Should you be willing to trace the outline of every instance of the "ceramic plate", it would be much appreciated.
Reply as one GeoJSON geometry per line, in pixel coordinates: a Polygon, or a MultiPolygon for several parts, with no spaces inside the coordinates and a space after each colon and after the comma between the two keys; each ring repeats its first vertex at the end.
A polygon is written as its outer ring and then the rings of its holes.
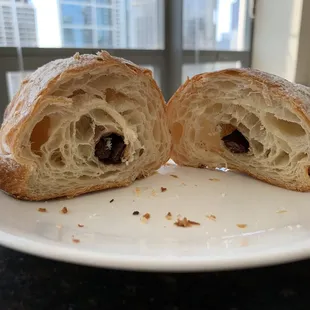
{"type": "Polygon", "coordinates": [[[131,187],[81,196],[73,199],[58,200],[47,202],[21,202],[0,192],[0,244],[21,251],[48,258],[81,264],[112,268],[138,270],[177,271],[214,270],[258,266],[285,262],[310,257],[310,194],[294,192],[275,187],[237,173],[179,167],[173,164],[167,164],[151,177],[135,182],[131,187]],[[186,227],[177,226],[174,222],[185,223],[184,218],[195,223],[186,227]],[[151,216],[148,220],[143,217],[147,212],[151,216]],[[60,212],[66,206],[68,213],[60,212]],[[47,212],[39,212],[41,207],[47,212]],[[140,215],[132,215],[137,210],[140,215]],[[172,216],[166,216],[169,211],[172,216]]]}

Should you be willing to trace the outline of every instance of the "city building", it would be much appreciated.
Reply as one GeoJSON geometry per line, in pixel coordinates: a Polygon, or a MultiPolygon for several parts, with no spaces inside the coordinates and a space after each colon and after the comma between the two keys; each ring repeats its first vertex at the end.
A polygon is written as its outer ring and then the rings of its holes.
{"type": "Polygon", "coordinates": [[[36,13],[35,8],[31,1],[32,0],[15,0],[15,6],[12,6],[11,0],[0,0],[0,46],[15,46],[19,45],[19,41],[21,46],[33,47],[37,47],[37,32],[36,13]],[[15,21],[17,17],[18,30],[14,28],[16,24],[15,21]],[[14,10],[16,6],[16,15],[15,17],[14,10]]]}
{"type": "Polygon", "coordinates": [[[145,49],[163,49],[164,47],[163,41],[164,43],[163,12],[163,1],[159,0],[126,0],[127,6],[128,44],[128,48],[145,49]]]}
{"type": "Polygon", "coordinates": [[[63,47],[85,47],[94,48],[98,47],[111,48],[123,48],[127,46],[126,23],[126,1],[120,0],[86,0],[82,2],[77,0],[58,0],[58,4],[59,10],[61,35],[63,47]]]}
{"type": "Polygon", "coordinates": [[[183,17],[184,15],[183,24],[183,47],[186,49],[197,49],[204,50],[215,49],[216,45],[216,24],[214,16],[217,9],[217,0],[194,0],[184,0],[183,9],[184,10],[183,17]]]}

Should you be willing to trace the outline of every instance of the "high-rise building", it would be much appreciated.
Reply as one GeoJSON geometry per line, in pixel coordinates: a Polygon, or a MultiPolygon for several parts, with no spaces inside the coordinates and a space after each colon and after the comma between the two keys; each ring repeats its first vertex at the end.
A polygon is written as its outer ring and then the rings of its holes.
{"type": "Polygon", "coordinates": [[[162,1],[156,0],[124,0],[127,4],[127,11],[128,37],[128,48],[149,49],[163,49],[163,5],[162,1]]]}
{"type": "Polygon", "coordinates": [[[186,49],[203,49],[201,50],[214,49],[216,46],[216,24],[214,19],[214,15],[217,8],[217,0],[194,0],[184,0],[183,8],[184,12],[183,29],[183,47],[186,49]]]}
{"type": "Polygon", "coordinates": [[[127,43],[126,31],[126,5],[124,0],[86,0],[82,2],[78,0],[58,0],[62,45],[64,47],[90,47],[119,48],[126,47],[127,43]]]}
{"type": "Polygon", "coordinates": [[[245,30],[246,24],[248,0],[233,0],[231,4],[231,44],[230,49],[233,50],[242,50],[246,48],[246,40],[245,36],[246,28],[245,30]]]}
{"type": "Polygon", "coordinates": [[[20,46],[35,47],[37,46],[37,36],[36,13],[35,8],[30,0],[15,0],[14,6],[12,6],[12,0],[0,0],[0,46],[18,46],[18,36],[19,34],[20,46]],[[18,29],[13,28],[16,27],[14,10],[16,7],[16,14],[18,29]]]}

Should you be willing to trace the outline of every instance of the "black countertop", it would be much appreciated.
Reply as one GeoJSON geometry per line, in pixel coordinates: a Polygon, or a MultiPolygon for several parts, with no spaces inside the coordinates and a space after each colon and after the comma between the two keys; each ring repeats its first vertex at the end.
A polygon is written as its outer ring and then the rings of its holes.
{"type": "Polygon", "coordinates": [[[172,310],[185,309],[217,309],[238,310],[247,309],[251,310],[288,309],[297,310],[301,309],[310,310],[310,261],[304,261],[272,267],[233,271],[201,273],[172,274],[168,273],[144,273],[109,270],[86,267],[52,261],[20,253],[0,247],[0,310],[20,309],[43,310],[47,309],[58,310],[97,309],[117,309],[132,306],[135,310],[142,309],[172,310]]]}

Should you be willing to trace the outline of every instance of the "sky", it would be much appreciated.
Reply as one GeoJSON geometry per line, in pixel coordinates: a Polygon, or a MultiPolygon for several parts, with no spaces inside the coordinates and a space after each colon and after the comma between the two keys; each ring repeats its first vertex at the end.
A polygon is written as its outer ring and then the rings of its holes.
{"type": "MultiPolygon", "coordinates": [[[[38,34],[38,43],[39,47],[61,47],[60,29],[59,20],[59,16],[57,4],[57,0],[32,0],[36,8],[37,12],[38,34]]],[[[231,3],[235,0],[219,0],[219,12],[217,18],[217,30],[216,34],[217,40],[220,40],[222,33],[229,32],[230,27],[231,11],[230,13],[231,3]]]]}
{"type": "Polygon", "coordinates": [[[39,47],[61,47],[60,29],[58,11],[57,4],[57,0],[32,0],[36,8],[37,12],[38,34],[38,43],[39,47]]]}

